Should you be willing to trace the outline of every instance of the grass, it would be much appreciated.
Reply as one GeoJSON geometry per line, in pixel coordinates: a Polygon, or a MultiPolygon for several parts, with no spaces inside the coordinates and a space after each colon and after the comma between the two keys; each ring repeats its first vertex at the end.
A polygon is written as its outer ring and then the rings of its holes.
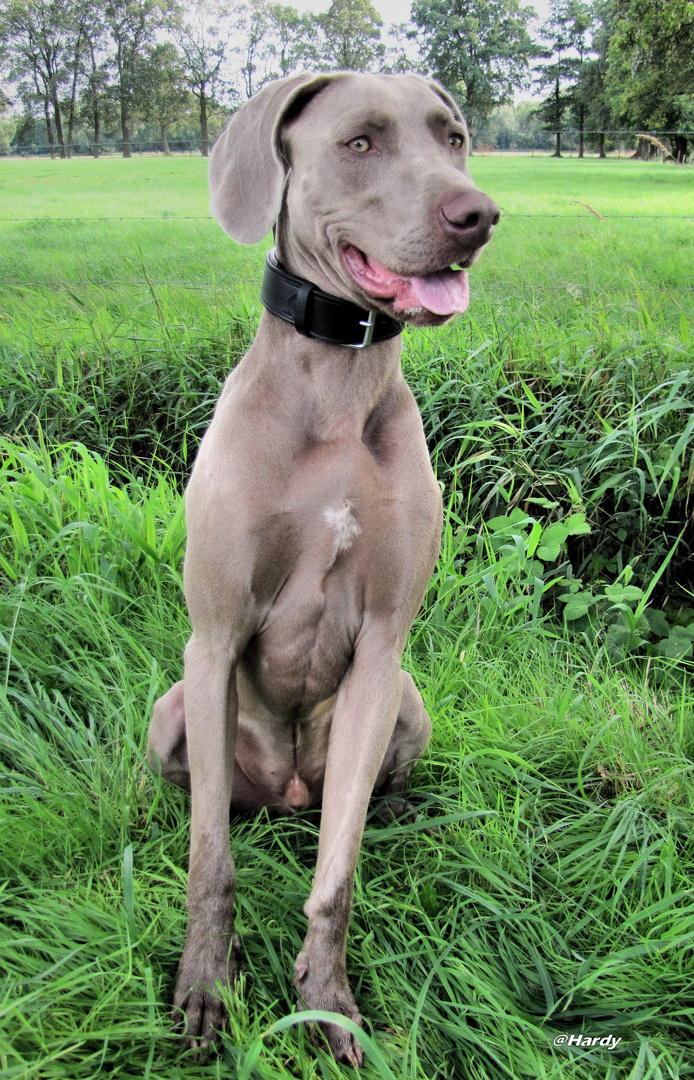
{"type": "MultiPolygon", "coordinates": [[[[242,300],[256,316],[260,264],[254,253],[230,243],[208,215],[204,162],[201,158],[143,159],[128,162],[121,159],[48,161],[6,159],[0,163],[0,188],[3,200],[1,281],[13,284],[6,313],[17,320],[18,341],[25,341],[28,327],[34,327],[37,295],[50,314],[51,328],[41,326],[41,340],[89,348],[95,334],[107,334],[120,323],[115,342],[127,350],[128,330],[159,316],[145,272],[157,288],[175,341],[194,317],[197,333],[219,333],[220,322],[235,316],[242,300]],[[125,310],[134,318],[126,325],[121,322],[125,310]],[[58,285],[69,282],[73,296],[58,285]]],[[[694,182],[688,170],[646,163],[478,157],[472,160],[474,179],[497,199],[506,214],[497,237],[472,277],[475,323],[513,325],[508,316],[515,313],[543,341],[555,338],[558,311],[561,327],[586,328],[586,311],[604,315],[609,327],[623,320],[637,330],[646,312],[653,321],[672,319],[687,307],[685,290],[694,286],[691,258],[694,182]],[[589,204],[607,219],[603,222],[573,200],[589,204]],[[658,214],[659,224],[631,215],[658,214]]]]}
{"type": "MultiPolygon", "coordinates": [[[[369,820],[359,867],[347,968],[375,1044],[362,1074],[416,1080],[521,1077],[623,1080],[692,1077],[694,714],[688,667],[694,618],[689,597],[689,495],[692,478],[692,221],[662,219],[694,214],[694,187],[689,170],[637,163],[478,158],[472,172],[509,215],[474,274],[471,316],[441,331],[406,334],[404,367],[417,395],[447,503],[442,555],[405,655],[434,721],[432,745],[412,778],[420,821],[385,828],[369,820]],[[668,623],[658,635],[621,587],[647,591],[660,573],[650,604],[668,623]],[[580,620],[561,621],[560,592],[601,597],[580,620]],[[606,1037],[620,1038],[616,1047],[553,1045],[556,1035],[606,1037]],[[572,513],[593,528],[557,537],[572,513]],[[590,203],[607,221],[582,211],[571,199],[590,203]]],[[[196,1063],[168,1033],[167,1005],[185,928],[188,799],[152,778],[142,757],[151,703],[179,674],[187,623],[181,599],[182,483],[225,373],[246,347],[258,316],[259,251],[238,249],[205,219],[204,165],[198,158],[130,161],[0,161],[4,217],[148,217],[144,222],[0,222],[2,316],[0,538],[0,745],[3,897],[0,1068],[8,1078],[325,1078],[351,1075],[314,1046],[293,1016],[292,964],[306,928],[302,910],[315,864],[318,818],[231,820],[232,847],[238,866],[237,920],[246,956],[221,1054],[196,1063]]]]}

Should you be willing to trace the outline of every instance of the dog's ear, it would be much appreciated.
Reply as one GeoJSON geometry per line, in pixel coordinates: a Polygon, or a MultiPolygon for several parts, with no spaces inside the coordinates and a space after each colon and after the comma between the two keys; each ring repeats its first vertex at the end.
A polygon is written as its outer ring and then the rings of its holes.
{"type": "Polygon", "coordinates": [[[455,99],[437,82],[433,80],[426,80],[427,84],[434,92],[448,107],[456,120],[463,124],[466,124],[464,117],[455,99]]]}
{"type": "Polygon", "coordinates": [[[302,73],[270,83],[239,109],[214,145],[209,166],[210,208],[213,216],[233,239],[244,244],[257,243],[268,234],[280,212],[287,167],[281,156],[280,139],[281,125],[290,116],[294,117],[302,106],[334,76],[302,73]]]}

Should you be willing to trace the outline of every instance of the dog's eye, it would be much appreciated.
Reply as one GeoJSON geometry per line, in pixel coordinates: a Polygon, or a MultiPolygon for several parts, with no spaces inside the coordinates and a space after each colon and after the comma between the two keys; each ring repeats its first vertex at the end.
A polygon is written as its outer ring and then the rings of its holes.
{"type": "Polygon", "coordinates": [[[358,153],[364,153],[371,149],[371,144],[369,139],[364,136],[360,136],[353,139],[347,144],[350,149],[358,153]]]}
{"type": "Polygon", "coordinates": [[[449,136],[449,143],[453,149],[461,149],[463,145],[464,141],[463,136],[457,133],[454,133],[449,136]]]}

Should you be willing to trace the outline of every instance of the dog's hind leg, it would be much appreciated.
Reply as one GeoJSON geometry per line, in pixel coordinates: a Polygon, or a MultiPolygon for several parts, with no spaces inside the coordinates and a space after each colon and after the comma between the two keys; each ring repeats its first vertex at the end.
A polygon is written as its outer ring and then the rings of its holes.
{"type": "MultiPolygon", "coordinates": [[[[169,782],[188,792],[191,790],[190,770],[188,755],[184,697],[184,680],[179,680],[155,704],[148,737],[147,760],[153,772],[169,782]]],[[[281,793],[250,779],[235,759],[232,787],[231,810],[240,813],[256,813],[265,808],[271,815],[288,814],[298,811],[299,807],[287,804],[281,793]]]]}
{"type": "Polygon", "coordinates": [[[422,698],[410,674],[403,670],[401,674],[402,684],[402,698],[395,727],[374,787],[374,798],[383,800],[376,812],[377,816],[386,821],[415,813],[413,808],[404,797],[408,779],[414,766],[427,747],[431,734],[432,726],[430,718],[424,707],[422,698]]]}
{"type": "Polygon", "coordinates": [[[155,703],[148,736],[147,757],[150,766],[155,773],[160,772],[164,779],[186,791],[190,791],[190,771],[188,759],[185,718],[184,695],[184,680],[176,683],[161,697],[155,703]]]}

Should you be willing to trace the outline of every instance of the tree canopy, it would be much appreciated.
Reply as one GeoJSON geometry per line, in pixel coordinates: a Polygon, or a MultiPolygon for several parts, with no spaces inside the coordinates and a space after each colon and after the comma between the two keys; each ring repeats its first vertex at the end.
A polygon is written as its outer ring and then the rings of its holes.
{"type": "MultiPolygon", "coordinates": [[[[555,157],[561,155],[561,125],[567,109],[574,109],[578,115],[579,130],[583,136],[585,105],[580,89],[582,69],[592,54],[592,34],[594,17],[589,4],[582,0],[551,0],[550,15],[541,28],[541,36],[549,45],[543,52],[543,62],[535,67],[537,75],[535,82],[540,89],[550,89],[550,93],[537,112],[556,137],[555,157]]],[[[583,146],[581,141],[580,151],[582,156],[583,146]]]]}
{"type": "Polygon", "coordinates": [[[364,71],[373,68],[384,58],[385,47],[381,40],[382,20],[369,0],[333,0],[327,13],[317,16],[317,24],[321,32],[322,40],[319,49],[319,65],[329,69],[341,69],[364,71]]]}
{"type": "Polygon", "coordinates": [[[470,123],[474,125],[488,116],[493,108],[511,101],[515,89],[529,86],[529,60],[538,52],[527,27],[535,11],[514,0],[415,0],[412,6],[412,22],[417,28],[421,55],[427,70],[453,92],[460,102],[470,123]]]}
{"type": "MultiPolygon", "coordinates": [[[[685,159],[694,126],[694,0],[551,0],[549,17],[539,26],[532,7],[519,0],[413,0],[409,23],[387,28],[370,0],[325,0],[325,11],[302,15],[292,6],[265,0],[0,0],[0,101],[6,104],[3,133],[13,116],[14,140],[39,139],[53,156],[69,156],[77,138],[98,156],[103,138],[118,139],[125,157],[132,153],[132,131],[155,125],[166,153],[168,133],[196,126],[203,155],[231,112],[270,80],[300,70],[417,71],[439,80],[460,103],[473,132],[488,131],[491,116],[510,106],[520,91],[532,88],[546,94],[542,102],[523,114],[527,130],[537,122],[554,135],[557,154],[567,128],[578,128],[580,155],[585,139],[605,153],[617,129],[655,132],[670,140],[676,158],[685,159]]],[[[644,141],[638,152],[652,153],[652,143],[644,141]]]]}

